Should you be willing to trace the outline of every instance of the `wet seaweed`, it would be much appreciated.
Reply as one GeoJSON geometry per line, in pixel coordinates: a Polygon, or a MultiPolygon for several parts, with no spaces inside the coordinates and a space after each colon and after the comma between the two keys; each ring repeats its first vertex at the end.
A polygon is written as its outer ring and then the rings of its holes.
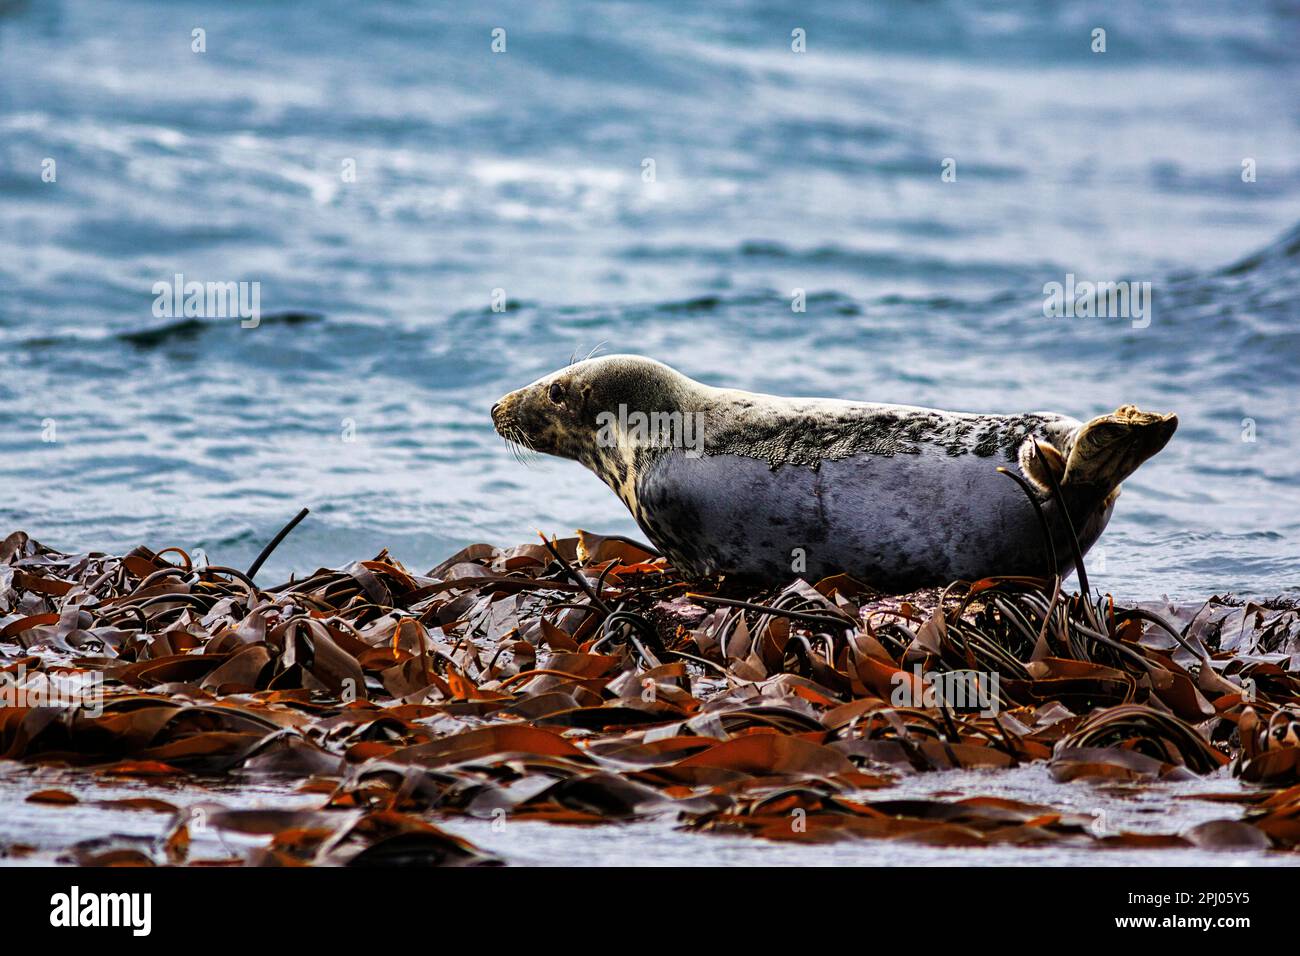
{"type": "MultiPolygon", "coordinates": [[[[1300,616],[1292,609],[1214,599],[1194,607],[1118,606],[1110,597],[1063,596],[1060,579],[993,578],[905,595],[882,595],[844,575],[739,597],[722,582],[684,581],[662,557],[628,539],[588,534],[507,548],[475,544],[419,575],[386,553],[265,588],[254,583],[262,558],[247,571],[198,563],[183,549],[61,554],[16,531],[0,545],[0,757],[33,773],[30,800],[55,807],[79,801],[59,779],[263,782],[314,801],[304,810],[141,804],[160,819],[155,839],[95,838],[65,848],[60,859],[74,863],[362,864],[375,862],[462,865],[500,862],[437,824],[461,817],[600,825],[667,815],[683,830],[789,841],[899,839],[937,845],[1046,844],[1295,849],[1300,840],[1300,616]],[[1236,774],[1250,787],[1230,798],[1247,805],[1244,817],[1168,834],[1098,833],[1088,815],[993,798],[890,800],[887,791],[903,775],[955,768],[1010,768],[1035,761],[1056,779],[1133,785],[1221,773],[1236,774]],[[228,850],[216,860],[190,840],[199,823],[228,850]],[[975,699],[934,690],[942,677],[962,680],[975,699]]],[[[263,551],[268,555],[302,514],[263,551]]]]}

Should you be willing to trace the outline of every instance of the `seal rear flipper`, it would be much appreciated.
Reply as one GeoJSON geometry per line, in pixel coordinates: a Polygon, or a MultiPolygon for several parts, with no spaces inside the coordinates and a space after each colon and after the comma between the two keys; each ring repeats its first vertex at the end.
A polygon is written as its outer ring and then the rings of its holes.
{"type": "Polygon", "coordinates": [[[1103,491],[1112,492],[1143,463],[1162,449],[1170,439],[1177,427],[1177,416],[1173,414],[1143,412],[1133,405],[1125,405],[1110,414],[1091,419],[1078,430],[1068,456],[1062,484],[1063,490],[1088,486],[1103,491]]]}
{"type": "Polygon", "coordinates": [[[1045,498],[1052,494],[1052,483],[1048,471],[1054,475],[1058,484],[1063,482],[1066,469],[1066,460],[1062,453],[1053,445],[1040,439],[1027,438],[1020,447],[1018,454],[1018,462],[1022,473],[1034,488],[1045,498]]]}

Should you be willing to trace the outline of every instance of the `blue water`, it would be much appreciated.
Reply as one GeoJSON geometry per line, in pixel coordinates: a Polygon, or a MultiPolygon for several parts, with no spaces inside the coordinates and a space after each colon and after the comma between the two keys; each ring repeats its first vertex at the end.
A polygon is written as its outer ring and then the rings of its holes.
{"type": "Polygon", "coordinates": [[[597,346],[654,355],[711,384],[978,410],[1056,410],[1084,418],[1129,402],[1179,413],[1183,424],[1171,446],[1130,480],[1092,562],[1095,582],[1130,597],[1300,592],[1300,304],[1300,10],[1282,2],[841,2],[806,10],[763,3],[463,4],[35,1],[0,5],[0,533],[18,527],[61,549],[198,546],[219,563],[245,564],[302,504],[314,513],[275,554],[266,579],[391,550],[420,571],[469,541],[516,542],[543,530],[636,530],[616,498],[579,466],[557,460],[521,468],[492,432],[486,411],[495,397],[597,346]],[[1042,288],[1065,278],[1150,281],[1156,298],[1149,329],[1122,319],[1045,319],[1042,288]],[[200,281],[259,281],[263,324],[155,317],[153,285],[178,273],[200,281]],[[1107,29],[1107,52],[1090,51],[1092,28],[1107,29]],[[792,289],[807,289],[807,312],[790,311],[792,289]],[[806,30],[807,53],[790,51],[793,29],[806,30]],[[506,53],[491,52],[493,28],[506,29],[506,53]],[[957,181],[941,181],[943,159],[956,159],[957,181]],[[206,52],[191,51],[193,29],[206,30],[206,52]],[[491,311],[494,288],[508,296],[508,311],[491,311]],[[1256,160],[1257,181],[1241,181],[1245,158],[1256,160]],[[43,159],[55,159],[56,181],[42,182],[43,159]]]}

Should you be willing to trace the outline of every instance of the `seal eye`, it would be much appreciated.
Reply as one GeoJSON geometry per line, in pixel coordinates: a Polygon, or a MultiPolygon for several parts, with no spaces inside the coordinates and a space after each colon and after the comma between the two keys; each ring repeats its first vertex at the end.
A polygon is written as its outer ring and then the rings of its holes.
{"type": "Polygon", "coordinates": [[[564,397],[564,389],[560,384],[555,383],[550,386],[548,395],[550,400],[555,404],[562,404],[564,397]]]}

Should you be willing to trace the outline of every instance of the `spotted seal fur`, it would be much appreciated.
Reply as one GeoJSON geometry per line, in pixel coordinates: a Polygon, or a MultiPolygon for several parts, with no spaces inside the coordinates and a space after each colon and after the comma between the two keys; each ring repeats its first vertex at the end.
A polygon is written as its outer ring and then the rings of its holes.
{"type": "Polygon", "coordinates": [[[1084,552],[1093,545],[1109,519],[1122,481],[1166,444],[1178,424],[1175,415],[1145,413],[1130,405],[1085,423],[1057,413],[969,414],[917,407],[813,398],[787,398],[703,385],[656,361],[635,355],[612,355],[578,362],[504,396],[492,409],[493,424],[503,437],[525,448],[581,462],[617,493],[651,541],[688,577],[717,575],[770,584],[847,572],[882,589],[905,589],[1001,574],[1046,575],[1050,570],[1039,518],[1023,490],[996,470],[1001,465],[1022,475],[1042,505],[1063,573],[1072,566],[1065,518],[1051,489],[1054,477],[1084,552]],[[698,447],[690,444],[691,424],[698,425],[698,447]]]}

